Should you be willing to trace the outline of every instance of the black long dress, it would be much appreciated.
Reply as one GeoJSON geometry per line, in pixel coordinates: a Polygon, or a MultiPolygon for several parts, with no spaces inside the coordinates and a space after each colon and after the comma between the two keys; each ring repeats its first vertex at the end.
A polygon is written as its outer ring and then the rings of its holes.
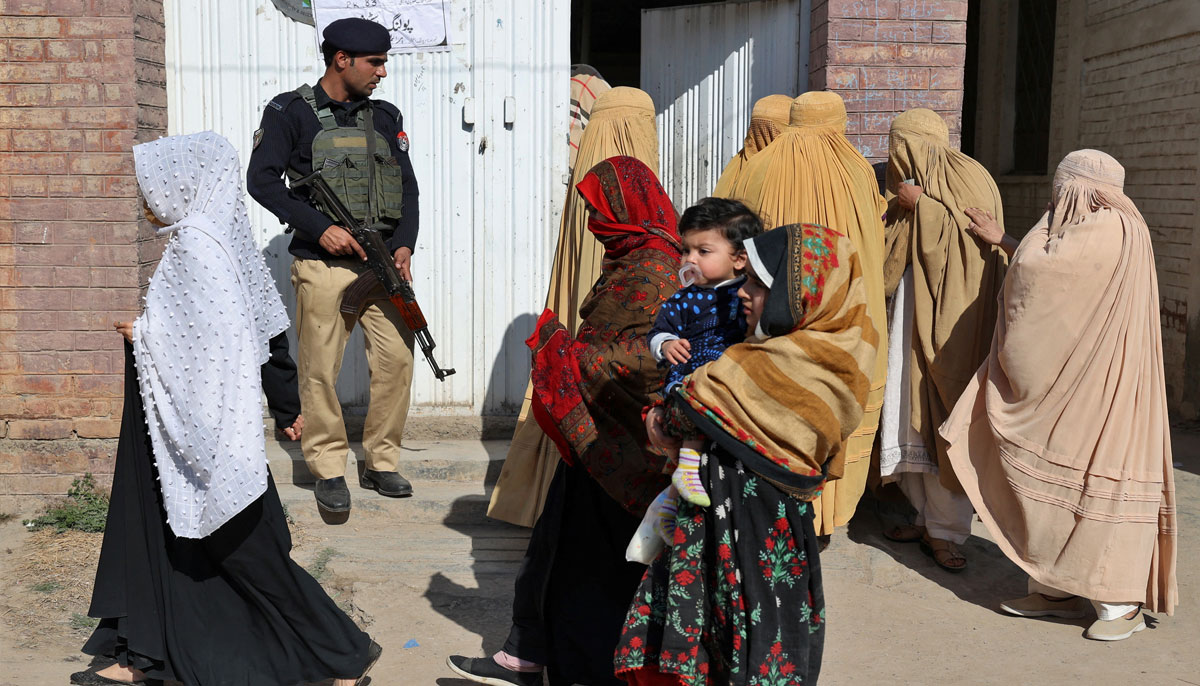
{"type": "Polygon", "coordinates": [[[641,521],[619,505],[583,468],[560,462],[547,495],[546,505],[536,523],[515,584],[512,625],[503,650],[519,658],[545,665],[551,686],[619,686],[624,683],[614,675],[613,658],[629,604],[647,567],[624,560],[625,549],[641,521]]]}
{"type": "MultiPolygon", "coordinates": [[[[290,558],[291,538],[273,479],[262,496],[211,535],[201,539],[175,538],[166,522],[131,346],[126,344],[125,402],[108,516],[89,615],[102,621],[82,650],[88,654],[109,657],[146,673],[151,679],[178,680],[190,686],[290,686],[299,682],[358,677],[367,665],[370,640],[331,600],[317,582],[290,558]]],[[[273,339],[271,360],[263,366],[263,387],[277,425],[289,427],[299,412],[294,370],[284,334],[273,339]]]]}

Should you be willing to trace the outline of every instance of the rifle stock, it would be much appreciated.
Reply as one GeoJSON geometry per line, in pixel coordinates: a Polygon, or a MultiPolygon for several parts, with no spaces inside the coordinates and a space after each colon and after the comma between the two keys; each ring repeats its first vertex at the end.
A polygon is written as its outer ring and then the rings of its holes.
{"type": "Polygon", "coordinates": [[[292,180],[292,188],[309,186],[319,203],[332,213],[339,224],[348,230],[366,254],[370,271],[361,275],[343,294],[340,312],[357,315],[375,289],[382,285],[388,298],[397,308],[406,325],[412,333],[438,381],[444,381],[445,377],[456,373],[454,368],[441,368],[433,354],[436,345],[428,329],[428,324],[418,303],[410,282],[400,276],[378,230],[366,226],[354,218],[329,186],[319,169],[306,176],[292,180]]]}

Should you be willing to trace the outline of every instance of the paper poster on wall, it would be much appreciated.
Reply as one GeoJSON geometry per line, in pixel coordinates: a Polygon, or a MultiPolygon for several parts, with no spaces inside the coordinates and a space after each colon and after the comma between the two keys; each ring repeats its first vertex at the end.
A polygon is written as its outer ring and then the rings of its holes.
{"type": "Polygon", "coordinates": [[[325,27],[335,20],[348,17],[364,18],[380,24],[390,31],[392,38],[391,54],[445,51],[450,50],[450,0],[311,0],[317,30],[318,44],[325,27]]]}

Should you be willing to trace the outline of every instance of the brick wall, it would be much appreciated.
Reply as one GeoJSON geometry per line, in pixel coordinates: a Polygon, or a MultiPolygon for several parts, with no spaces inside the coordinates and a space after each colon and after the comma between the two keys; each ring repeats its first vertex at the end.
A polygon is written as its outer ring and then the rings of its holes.
{"type": "Polygon", "coordinates": [[[844,97],[849,114],[847,135],[872,162],[886,160],[888,130],[896,114],[919,106],[937,111],[947,119],[955,146],[960,132],[967,9],[967,0],[813,0],[809,89],[830,89],[844,97]]]}
{"type": "Polygon", "coordinates": [[[154,242],[142,240],[130,145],[165,132],[162,0],[0,0],[0,497],[63,493],[76,475],[89,471],[102,475],[109,473],[121,412],[124,361],[120,338],[110,327],[114,320],[132,318],[139,306],[139,265],[154,260],[154,242]]]}
{"type": "MultiPolygon", "coordinates": [[[[1050,129],[1049,174],[1066,153],[1082,148],[1097,148],[1115,156],[1126,169],[1125,190],[1145,216],[1154,244],[1159,289],[1165,373],[1170,407],[1177,417],[1191,419],[1200,415],[1200,271],[1196,267],[1200,257],[1198,185],[1200,174],[1200,121],[1195,114],[1200,95],[1200,4],[1190,0],[1060,0],[1056,17],[1050,129]]],[[[979,114],[987,120],[978,122],[977,148],[987,147],[988,137],[1003,142],[1004,120],[994,115],[1006,106],[1002,95],[987,92],[988,85],[1002,82],[1011,59],[999,56],[1003,39],[986,48],[987,34],[981,44],[979,114]]],[[[1010,233],[1021,234],[1042,212],[1051,192],[1050,177],[996,176],[1005,202],[1006,223],[1010,233]]],[[[993,38],[1016,30],[1015,25],[1004,26],[995,16],[984,18],[993,38]]],[[[1001,156],[991,153],[986,163],[995,171],[1004,172],[1001,156]]],[[[986,10],[1002,16],[1005,12],[999,0],[986,10]]]]}

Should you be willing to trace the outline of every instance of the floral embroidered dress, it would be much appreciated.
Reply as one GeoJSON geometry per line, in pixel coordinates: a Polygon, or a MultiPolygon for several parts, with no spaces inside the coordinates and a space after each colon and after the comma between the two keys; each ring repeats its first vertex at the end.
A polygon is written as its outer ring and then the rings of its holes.
{"type": "Polygon", "coordinates": [[[650,447],[641,416],[642,408],[660,397],[665,376],[650,352],[646,337],[663,302],[678,290],[677,266],[681,257],[675,210],[653,171],[635,158],[618,155],[596,165],[576,187],[594,211],[587,227],[605,247],[602,274],[581,307],[582,325],[574,338],[552,310],[545,310],[527,343],[533,351],[533,410],[539,424],[558,447],[568,464],[583,466],[594,480],[627,511],[639,517],[670,479],[662,472],[666,457],[650,447]]]}
{"type": "Polygon", "coordinates": [[[615,657],[615,672],[631,684],[662,686],[790,686],[815,682],[820,671],[825,619],[820,570],[811,501],[822,493],[828,460],[837,454],[862,419],[879,338],[867,313],[861,263],[849,239],[833,230],[813,225],[789,225],[746,241],[753,272],[770,290],[755,336],[693,373],[679,391],[685,413],[713,441],[700,470],[714,505],[705,509],[681,502],[674,542],[648,569],[629,611],[615,657]]]}

